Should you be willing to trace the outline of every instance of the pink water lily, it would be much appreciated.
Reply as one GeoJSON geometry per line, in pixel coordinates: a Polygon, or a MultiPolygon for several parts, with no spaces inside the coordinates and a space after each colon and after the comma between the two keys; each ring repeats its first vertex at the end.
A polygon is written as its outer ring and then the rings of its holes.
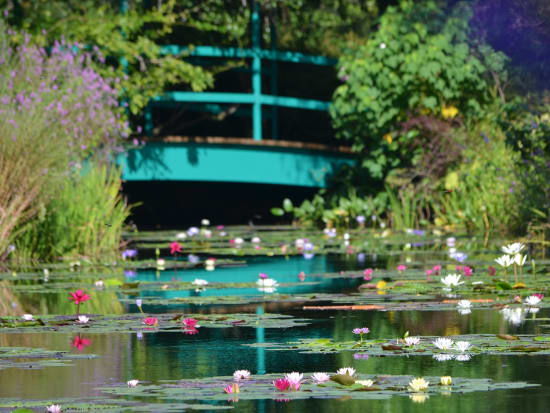
{"type": "Polygon", "coordinates": [[[158,324],[158,319],[154,317],[147,317],[146,319],[145,317],[142,323],[149,326],[157,326],[158,324]]]}
{"type": "Polygon", "coordinates": [[[182,247],[180,243],[176,241],[177,242],[174,242],[170,243],[170,252],[173,256],[176,253],[182,253],[182,247]]]}
{"type": "Polygon", "coordinates": [[[185,328],[192,329],[190,328],[195,328],[197,323],[197,320],[193,318],[184,318],[183,321],[182,321],[185,327],[185,328]]]}
{"type": "Polygon", "coordinates": [[[407,267],[405,266],[407,265],[401,264],[397,266],[397,270],[398,272],[402,272],[406,270],[407,267]]]}
{"type": "Polygon", "coordinates": [[[365,268],[363,275],[364,273],[364,280],[369,281],[372,279],[373,269],[371,268],[367,268],[366,270],[365,268]]]}
{"type": "Polygon", "coordinates": [[[70,295],[69,300],[73,300],[75,304],[78,305],[82,302],[84,302],[91,299],[90,295],[89,295],[85,293],[81,290],[77,290],[74,292],[69,293],[70,295]]]}
{"type": "Polygon", "coordinates": [[[281,378],[274,381],[273,382],[274,386],[280,391],[286,391],[290,386],[290,382],[285,378],[281,378]]]}

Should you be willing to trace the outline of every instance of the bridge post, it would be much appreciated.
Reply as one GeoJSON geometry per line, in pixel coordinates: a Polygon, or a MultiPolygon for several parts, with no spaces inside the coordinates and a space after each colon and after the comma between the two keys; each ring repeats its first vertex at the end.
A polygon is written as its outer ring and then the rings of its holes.
{"type": "MultiPolygon", "coordinates": [[[[271,61],[271,93],[274,97],[278,95],[278,70],[277,59],[273,58],[271,61]]],[[[278,121],[278,105],[272,105],[271,110],[271,139],[275,140],[279,138],[278,121]]],[[[270,19],[270,31],[271,49],[274,54],[276,52],[277,38],[276,27],[272,19],[270,19]]]]}
{"type": "Polygon", "coordinates": [[[261,93],[262,80],[261,75],[261,53],[260,12],[259,14],[260,6],[257,2],[252,3],[251,27],[253,56],[252,63],[252,81],[253,97],[254,99],[252,115],[253,121],[253,140],[262,140],[262,116],[261,93]]]}

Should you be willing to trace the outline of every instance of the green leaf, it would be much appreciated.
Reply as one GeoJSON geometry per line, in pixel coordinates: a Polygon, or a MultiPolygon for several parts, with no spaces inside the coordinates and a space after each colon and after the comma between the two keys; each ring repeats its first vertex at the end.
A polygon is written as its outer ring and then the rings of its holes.
{"type": "Polygon", "coordinates": [[[287,198],[286,197],[283,201],[283,208],[285,212],[292,212],[294,208],[293,204],[291,200],[287,198]]]}
{"type": "Polygon", "coordinates": [[[284,214],[284,210],[282,208],[274,207],[275,208],[271,208],[271,211],[272,215],[277,216],[283,216],[284,214]]]}

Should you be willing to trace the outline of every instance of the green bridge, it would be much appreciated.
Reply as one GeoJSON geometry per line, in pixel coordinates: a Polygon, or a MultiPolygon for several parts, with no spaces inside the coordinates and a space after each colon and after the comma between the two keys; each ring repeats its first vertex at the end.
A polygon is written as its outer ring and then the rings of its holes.
{"type": "Polygon", "coordinates": [[[280,140],[278,131],[279,107],[301,110],[328,111],[330,102],[277,95],[277,61],[313,65],[332,66],[336,63],[335,59],[276,50],[276,28],[271,28],[271,50],[262,49],[260,43],[260,18],[259,7],[255,3],[251,17],[252,49],[246,49],[203,46],[185,49],[175,45],[163,46],[163,53],[178,55],[185,54],[194,57],[233,59],[251,59],[252,93],[170,91],[153,99],[145,110],[145,131],[147,143],[144,147],[131,149],[126,156],[119,157],[118,162],[123,166],[123,179],[129,181],[204,181],[271,184],[310,187],[326,187],[329,177],[344,165],[355,164],[355,158],[348,148],[329,146],[319,143],[309,143],[280,140]],[[230,104],[250,105],[252,109],[238,109],[239,114],[252,119],[252,138],[171,136],[153,137],[153,108],[171,108],[181,103],[188,103],[198,110],[220,113],[230,104]],[[262,139],[262,106],[270,106],[269,118],[271,127],[271,140],[262,139]],[[270,76],[271,94],[262,93],[262,76],[270,76]],[[269,62],[269,67],[261,69],[264,61],[269,62]]]}

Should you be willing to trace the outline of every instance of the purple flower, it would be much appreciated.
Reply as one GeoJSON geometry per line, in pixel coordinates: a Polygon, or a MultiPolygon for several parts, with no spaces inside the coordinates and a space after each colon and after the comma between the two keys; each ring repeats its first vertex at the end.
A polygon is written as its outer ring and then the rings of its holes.
{"type": "Polygon", "coordinates": [[[136,257],[137,253],[137,250],[135,249],[127,249],[122,252],[122,257],[123,259],[132,258],[136,257]]]}

